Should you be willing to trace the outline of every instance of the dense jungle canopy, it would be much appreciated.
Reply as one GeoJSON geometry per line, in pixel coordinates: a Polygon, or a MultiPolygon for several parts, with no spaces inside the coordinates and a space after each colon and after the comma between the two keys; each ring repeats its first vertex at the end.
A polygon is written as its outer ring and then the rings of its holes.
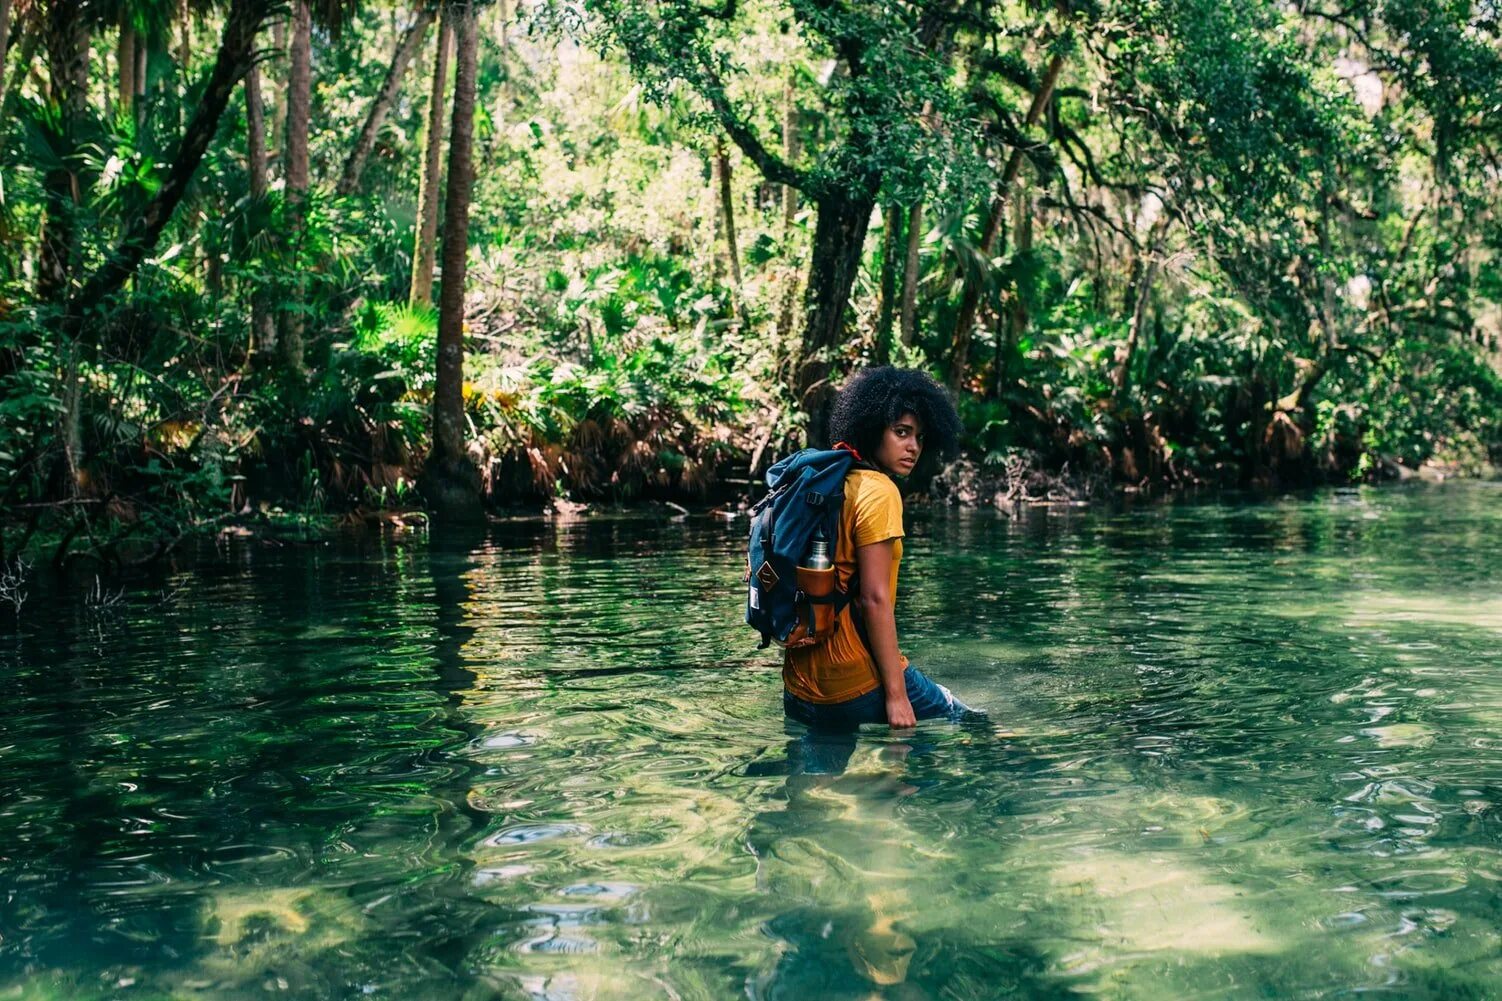
{"type": "Polygon", "coordinates": [[[1062,0],[1055,2],[768,0],[521,0],[385,3],[337,0],[0,0],[0,507],[8,524],[172,528],[260,507],[331,511],[427,503],[460,516],[509,501],[732,497],[777,453],[820,435],[823,408],[846,372],[876,361],[925,366],[955,389],[969,431],[963,473],[918,485],[944,497],[989,501],[1039,491],[1035,473],[1066,471],[1076,483],[1277,486],[1438,468],[1474,473],[1502,460],[1502,160],[1502,10],[1494,0],[1062,0]]]}

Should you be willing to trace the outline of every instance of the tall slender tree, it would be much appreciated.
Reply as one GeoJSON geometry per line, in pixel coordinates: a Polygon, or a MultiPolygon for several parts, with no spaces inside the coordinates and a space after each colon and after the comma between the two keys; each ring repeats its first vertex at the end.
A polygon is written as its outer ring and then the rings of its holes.
{"type": "MultiPolygon", "coordinates": [[[[1011,365],[1017,351],[1017,346],[1029,323],[1026,290],[1017,283],[1010,291],[1001,319],[1002,330],[995,339],[993,358],[992,398],[1000,399],[1012,388],[1014,381],[1011,365]]],[[[1034,244],[1034,216],[1032,200],[1025,189],[1013,201],[1014,214],[1012,228],[1015,255],[1022,256],[1031,254],[1034,244]]]]}
{"type": "Polygon", "coordinates": [[[72,167],[77,137],[87,105],[90,28],[82,0],[51,0],[45,11],[42,26],[47,57],[52,127],[49,139],[54,145],[52,164],[44,174],[45,208],[37,277],[38,298],[47,302],[61,302],[65,296],[76,255],[76,200],[82,187],[72,167]]]}
{"type": "MultiPolygon", "coordinates": [[[[14,26],[10,43],[19,49],[16,62],[19,67],[26,68],[31,67],[38,51],[42,46],[44,33],[39,26],[40,17],[34,10],[26,22],[14,26]]],[[[10,87],[2,65],[0,67],[0,123],[11,121],[19,85],[10,87]]],[[[26,78],[24,71],[20,79],[26,78]]]]}
{"type": "Polygon", "coordinates": [[[13,4],[13,0],[0,0],[0,106],[3,106],[6,81],[6,72],[8,63],[13,4]]]}
{"type": "MultiPolygon", "coordinates": [[[[253,201],[264,202],[269,190],[269,158],[265,130],[265,109],[262,95],[260,67],[253,61],[245,74],[243,89],[246,106],[247,150],[247,162],[249,189],[253,201]]],[[[270,297],[266,289],[258,286],[251,292],[251,308],[252,318],[251,349],[258,365],[265,364],[276,345],[276,325],[270,297]]]]}
{"type": "Polygon", "coordinates": [[[246,104],[248,185],[251,196],[257,199],[265,198],[269,189],[269,154],[266,141],[265,107],[262,94],[260,66],[253,62],[245,74],[243,89],[246,104]]]}
{"type": "MultiPolygon", "coordinates": [[[[1143,244],[1134,252],[1124,302],[1130,316],[1127,339],[1117,366],[1112,373],[1113,395],[1119,399],[1128,385],[1135,354],[1140,343],[1155,280],[1162,262],[1163,244],[1174,218],[1168,205],[1163,205],[1143,244]]],[[[1328,307],[1330,296],[1326,295],[1324,301],[1328,307]]]]}
{"type": "Polygon", "coordinates": [[[900,316],[901,343],[906,347],[912,347],[916,338],[916,293],[919,274],[920,253],[924,231],[923,224],[924,202],[918,198],[909,209],[906,224],[906,248],[904,260],[900,316]]]}
{"type": "Polygon", "coordinates": [[[58,438],[62,446],[61,460],[52,467],[53,490],[61,495],[73,495],[83,486],[82,383],[82,346],[68,312],[78,264],[78,201],[82,186],[74,168],[78,139],[87,105],[90,28],[82,0],[51,0],[44,13],[43,30],[47,54],[50,115],[48,137],[53,146],[53,162],[43,176],[45,214],[39,248],[37,290],[39,300],[62,308],[64,331],[59,341],[61,364],[61,406],[58,419],[58,438]]]}
{"type": "Polygon", "coordinates": [[[290,17],[279,17],[271,24],[272,52],[264,66],[267,71],[263,73],[263,88],[268,88],[269,132],[278,158],[284,159],[286,134],[288,38],[290,17]]]}
{"type": "MultiPolygon", "coordinates": [[[[283,158],[287,215],[287,232],[293,259],[301,264],[306,248],[307,206],[310,179],[308,150],[311,104],[311,38],[312,24],[309,0],[293,0],[289,67],[286,91],[286,133],[283,158]]],[[[282,363],[290,375],[299,376],[304,371],[305,284],[297,279],[279,321],[278,342],[282,363]]]]}
{"type": "Polygon", "coordinates": [[[144,36],[138,32],[136,41],[135,56],[135,66],[133,74],[134,93],[132,103],[132,110],[134,114],[141,106],[141,98],[145,97],[149,74],[151,49],[148,36],[144,36]]]}
{"type": "MultiPolygon", "coordinates": [[[[782,131],[784,162],[796,166],[800,160],[802,142],[794,72],[790,68],[784,81],[782,131]]],[[[788,342],[793,325],[798,283],[796,279],[790,277],[782,294],[777,323],[778,357],[788,342]]],[[[791,185],[782,185],[782,240],[785,252],[790,250],[793,240],[799,202],[799,190],[791,185]]]]}
{"type": "Polygon", "coordinates": [[[718,199],[723,225],[732,291],[738,311],[744,320],[744,304],[742,300],[742,275],[736,227],[733,196],[733,179],[731,162],[723,137],[716,140],[716,154],[718,185],[718,199]]]}
{"type": "Polygon", "coordinates": [[[192,0],[179,0],[176,18],[178,30],[178,46],[176,56],[179,68],[179,72],[184,80],[188,79],[188,75],[191,71],[192,51],[192,0]]]}
{"type": "Polygon", "coordinates": [[[890,359],[893,328],[897,313],[899,244],[901,240],[902,214],[899,206],[892,204],[885,208],[879,285],[880,305],[877,324],[875,354],[877,362],[884,364],[890,359]]]}
{"type": "Polygon", "coordinates": [[[358,190],[360,178],[378,135],[394,104],[407,68],[422,44],[428,27],[433,21],[437,12],[435,3],[426,2],[414,13],[412,21],[399,40],[383,82],[368,111],[360,132],[345,161],[336,190],[339,195],[348,196],[358,190]]]}
{"type": "Polygon", "coordinates": [[[137,37],[134,14],[128,5],[122,4],[118,16],[118,30],[116,54],[118,87],[117,92],[117,115],[123,118],[129,118],[133,116],[136,93],[137,37]]]}
{"type": "Polygon", "coordinates": [[[184,197],[212,141],[235,89],[253,63],[255,36],[278,0],[232,0],[226,17],[214,63],[203,86],[202,94],[167,170],[151,199],[125,222],[122,233],[103,263],[82,282],[69,316],[82,317],[84,308],[100,303],[117,292],[157,244],[164,229],[184,197]]]}
{"type": "Polygon", "coordinates": [[[482,517],[479,473],[467,454],[463,394],[465,301],[470,197],[473,179],[473,122],[476,98],[478,31],[474,0],[457,0],[451,5],[456,41],[456,72],[447,170],[434,401],[432,446],[427,459],[421,486],[428,503],[439,517],[451,521],[470,521],[482,517]]]}
{"type": "Polygon", "coordinates": [[[445,5],[438,36],[425,125],[424,155],[419,184],[419,204],[413,258],[413,270],[409,298],[413,305],[430,306],[432,302],[432,287],[436,253],[444,129],[442,121],[450,58],[454,43],[454,32],[450,10],[445,5]]]}

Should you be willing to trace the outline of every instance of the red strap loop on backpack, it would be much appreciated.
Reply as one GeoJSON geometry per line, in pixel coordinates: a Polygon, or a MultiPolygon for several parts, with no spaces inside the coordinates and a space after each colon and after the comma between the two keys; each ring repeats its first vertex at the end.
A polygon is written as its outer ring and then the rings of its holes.
{"type": "Polygon", "coordinates": [[[855,447],[844,441],[840,441],[833,444],[833,449],[838,450],[844,450],[850,452],[857,462],[866,462],[855,447]]]}

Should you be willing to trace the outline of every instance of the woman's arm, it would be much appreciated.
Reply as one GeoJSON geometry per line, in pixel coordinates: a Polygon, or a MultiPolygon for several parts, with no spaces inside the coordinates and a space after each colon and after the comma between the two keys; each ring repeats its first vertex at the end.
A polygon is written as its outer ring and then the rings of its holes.
{"type": "Polygon", "coordinates": [[[916,726],[916,719],[908,697],[895,626],[894,601],[889,587],[896,540],[887,540],[857,547],[856,554],[859,577],[859,601],[871,650],[884,691],[888,721],[893,728],[916,726]]]}

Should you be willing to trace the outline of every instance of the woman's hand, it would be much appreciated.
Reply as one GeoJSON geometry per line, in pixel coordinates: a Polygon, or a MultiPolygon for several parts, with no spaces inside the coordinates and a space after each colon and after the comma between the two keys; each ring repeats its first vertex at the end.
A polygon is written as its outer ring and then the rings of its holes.
{"type": "Polygon", "coordinates": [[[893,729],[910,728],[915,727],[917,722],[915,714],[908,697],[904,693],[896,696],[889,696],[886,700],[886,710],[888,723],[893,729]]]}

